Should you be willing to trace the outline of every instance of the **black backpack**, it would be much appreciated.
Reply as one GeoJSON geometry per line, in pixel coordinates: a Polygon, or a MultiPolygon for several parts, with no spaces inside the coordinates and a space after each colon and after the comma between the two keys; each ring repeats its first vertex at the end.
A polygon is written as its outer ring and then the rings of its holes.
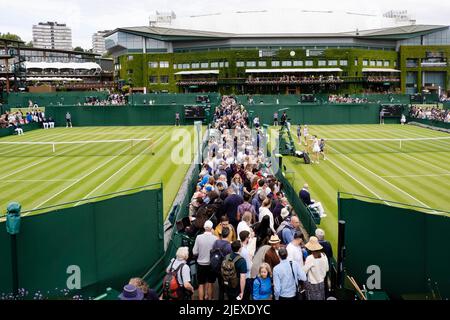
{"type": "Polygon", "coordinates": [[[221,269],[222,263],[225,257],[225,255],[222,250],[221,248],[215,248],[210,251],[210,263],[211,269],[214,273],[219,274],[221,273],[221,269]]]}

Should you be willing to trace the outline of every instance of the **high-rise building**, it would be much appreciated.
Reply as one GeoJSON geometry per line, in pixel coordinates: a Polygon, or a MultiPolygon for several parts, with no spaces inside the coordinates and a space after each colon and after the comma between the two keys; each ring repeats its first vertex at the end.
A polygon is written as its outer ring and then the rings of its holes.
{"type": "Polygon", "coordinates": [[[105,30],[103,31],[99,31],[93,34],[92,37],[92,45],[93,51],[94,53],[103,54],[106,52],[105,45],[105,39],[102,37],[106,34],[110,32],[110,30],[105,30]]]}
{"type": "Polygon", "coordinates": [[[41,22],[36,25],[33,25],[32,31],[33,35],[33,44],[35,47],[53,49],[72,50],[72,38],[71,29],[64,24],[62,24],[55,22],[41,22]]]}

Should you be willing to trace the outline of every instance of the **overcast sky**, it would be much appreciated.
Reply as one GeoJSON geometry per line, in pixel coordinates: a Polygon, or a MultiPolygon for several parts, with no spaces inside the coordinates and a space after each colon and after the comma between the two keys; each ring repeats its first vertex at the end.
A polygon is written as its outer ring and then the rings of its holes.
{"type": "Polygon", "coordinates": [[[86,49],[91,48],[91,35],[98,30],[113,29],[118,27],[129,26],[147,25],[149,15],[156,11],[174,11],[177,16],[185,16],[230,11],[255,10],[267,10],[285,8],[295,8],[305,10],[324,10],[347,11],[371,14],[379,14],[392,10],[407,10],[416,20],[418,24],[437,24],[450,25],[450,1],[446,0],[339,0],[286,0],[280,1],[266,0],[146,0],[45,0],[0,0],[0,33],[10,32],[17,34],[25,41],[32,41],[32,25],[43,21],[56,21],[67,24],[72,30],[73,46],[81,46],[86,49]]]}

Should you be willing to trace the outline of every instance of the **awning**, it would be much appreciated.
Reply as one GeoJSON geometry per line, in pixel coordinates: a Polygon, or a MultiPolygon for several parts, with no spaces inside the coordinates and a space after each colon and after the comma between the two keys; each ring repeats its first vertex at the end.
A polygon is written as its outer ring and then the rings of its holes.
{"type": "Polygon", "coordinates": [[[342,72],[343,70],[339,68],[288,68],[284,69],[246,69],[245,73],[293,73],[302,72],[306,73],[311,72],[342,72]]]}
{"type": "Polygon", "coordinates": [[[219,74],[219,70],[200,70],[196,71],[184,71],[176,72],[175,75],[187,75],[204,74],[219,74]]]}
{"type": "Polygon", "coordinates": [[[362,72],[380,72],[393,73],[397,73],[402,72],[399,70],[387,68],[364,68],[363,67],[362,72]]]}
{"type": "Polygon", "coordinates": [[[58,62],[31,62],[28,61],[24,62],[26,70],[27,69],[82,69],[86,70],[97,69],[101,69],[101,66],[99,64],[91,62],[76,63],[72,62],[68,63],[58,62]]]}
{"type": "Polygon", "coordinates": [[[54,77],[27,77],[27,81],[83,81],[83,79],[79,78],[72,78],[54,77]]]}

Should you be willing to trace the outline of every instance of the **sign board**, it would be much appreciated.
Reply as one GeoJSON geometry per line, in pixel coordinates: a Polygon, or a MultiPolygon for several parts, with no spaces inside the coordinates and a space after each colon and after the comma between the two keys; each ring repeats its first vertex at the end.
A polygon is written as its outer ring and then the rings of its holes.
{"type": "Polygon", "coordinates": [[[313,49],[315,50],[309,49],[307,49],[306,52],[306,56],[309,57],[323,56],[324,52],[324,50],[319,50],[313,49]]]}
{"type": "Polygon", "coordinates": [[[277,50],[267,49],[261,49],[263,50],[259,50],[259,58],[266,57],[271,57],[276,56],[278,52],[277,50]]]}

